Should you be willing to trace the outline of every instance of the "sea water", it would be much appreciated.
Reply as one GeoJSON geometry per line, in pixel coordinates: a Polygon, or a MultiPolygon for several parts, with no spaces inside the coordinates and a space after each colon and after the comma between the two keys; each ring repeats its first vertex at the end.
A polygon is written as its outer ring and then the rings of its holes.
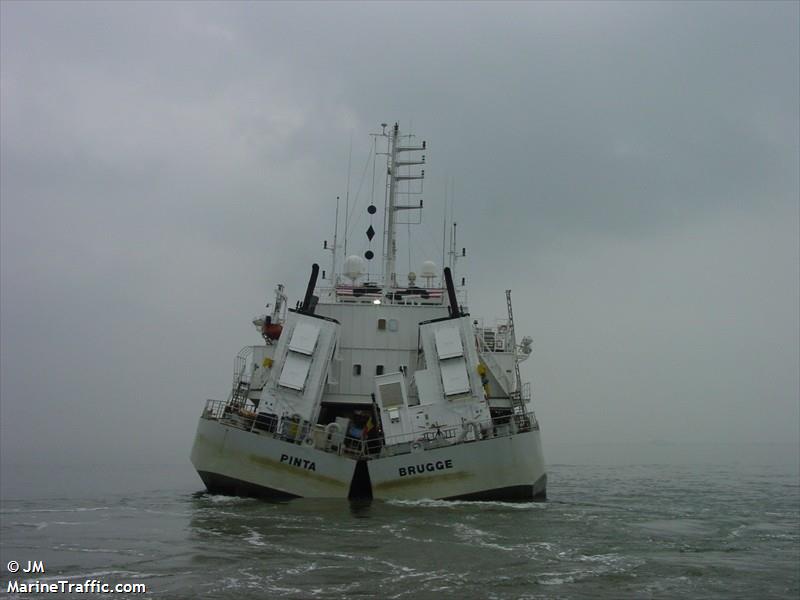
{"type": "Polygon", "coordinates": [[[714,598],[798,598],[800,594],[800,485],[795,447],[777,454],[786,459],[733,459],[728,452],[699,462],[685,447],[665,461],[657,459],[664,449],[650,446],[643,451],[607,448],[606,459],[598,459],[598,452],[580,448],[550,453],[568,458],[550,465],[547,503],[415,501],[359,502],[308,499],[274,503],[206,494],[189,464],[154,466],[4,466],[0,474],[0,597],[161,598],[714,598]],[[105,594],[93,588],[55,594],[42,592],[41,585],[82,584],[92,581],[110,585],[144,584],[146,592],[105,594]],[[18,573],[7,572],[11,560],[20,564],[18,573]]]}

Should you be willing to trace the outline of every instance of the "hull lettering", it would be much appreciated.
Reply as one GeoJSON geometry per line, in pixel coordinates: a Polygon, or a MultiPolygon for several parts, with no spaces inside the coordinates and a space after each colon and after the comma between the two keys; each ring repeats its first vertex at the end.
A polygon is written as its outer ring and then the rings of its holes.
{"type": "Polygon", "coordinates": [[[398,467],[398,476],[403,477],[410,475],[417,475],[439,471],[453,468],[452,459],[445,460],[442,460],[403,467],[398,467]]]}
{"type": "Polygon", "coordinates": [[[311,471],[316,471],[315,462],[285,454],[281,454],[280,463],[289,465],[305,469],[311,471]]]}

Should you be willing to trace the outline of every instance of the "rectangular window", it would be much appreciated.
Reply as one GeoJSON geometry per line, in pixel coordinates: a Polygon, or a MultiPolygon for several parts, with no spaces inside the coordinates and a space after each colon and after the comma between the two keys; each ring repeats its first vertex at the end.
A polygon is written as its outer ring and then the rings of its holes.
{"type": "Polygon", "coordinates": [[[386,319],[378,319],[378,326],[377,324],[378,330],[385,330],[386,328],[386,319]]]}
{"type": "Polygon", "coordinates": [[[404,404],[404,400],[403,396],[401,383],[397,382],[385,384],[379,386],[380,396],[382,405],[385,409],[397,407],[404,404]]]}
{"type": "Polygon", "coordinates": [[[395,332],[398,331],[399,325],[397,319],[389,319],[388,323],[388,327],[389,331],[395,332]]]}
{"type": "Polygon", "coordinates": [[[296,325],[288,348],[292,351],[311,356],[315,349],[319,335],[319,328],[312,324],[305,322],[301,322],[296,325]]]}
{"type": "Polygon", "coordinates": [[[360,376],[361,374],[361,365],[359,364],[353,364],[353,376],[360,376]]]}
{"type": "Polygon", "coordinates": [[[383,375],[384,371],[384,366],[382,365],[377,365],[376,368],[376,375],[383,375]]]}
{"type": "Polygon", "coordinates": [[[312,360],[311,357],[299,353],[289,352],[286,357],[282,371],[278,382],[281,386],[301,391],[304,389],[306,380],[312,360]]]}
{"type": "Polygon", "coordinates": [[[446,396],[456,395],[466,393],[470,391],[470,386],[468,374],[464,358],[460,357],[440,362],[442,380],[444,391],[446,396]]]}
{"type": "Polygon", "coordinates": [[[441,360],[463,356],[463,348],[460,335],[460,330],[456,327],[452,326],[450,327],[443,327],[435,331],[435,343],[438,355],[441,360]]]}

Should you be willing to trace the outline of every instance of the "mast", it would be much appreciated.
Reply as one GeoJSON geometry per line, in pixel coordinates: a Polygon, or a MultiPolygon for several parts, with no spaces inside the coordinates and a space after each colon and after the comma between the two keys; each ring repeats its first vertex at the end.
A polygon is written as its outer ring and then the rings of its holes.
{"type": "MultiPolygon", "coordinates": [[[[447,233],[448,189],[447,180],[445,180],[444,207],[444,213],[442,233],[442,260],[441,265],[443,270],[445,265],[446,255],[445,248],[447,233]]],[[[441,285],[444,286],[444,276],[442,271],[442,281],[441,285]]]]}
{"type": "Polygon", "coordinates": [[[393,133],[389,138],[389,148],[387,160],[388,198],[387,206],[384,256],[383,281],[384,288],[394,287],[396,282],[395,264],[396,258],[395,223],[394,215],[395,211],[396,175],[397,140],[399,133],[398,123],[394,124],[393,133]]]}
{"type": "Polygon", "coordinates": [[[397,181],[423,180],[425,172],[422,168],[418,174],[411,173],[402,175],[399,172],[399,167],[425,164],[425,156],[402,161],[398,160],[398,154],[405,152],[414,152],[426,150],[426,142],[422,141],[420,146],[410,145],[402,147],[399,143],[401,137],[411,138],[413,136],[401,136],[398,123],[394,124],[390,134],[383,133],[382,135],[387,136],[389,146],[387,154],[387,177],[388,197],[386,207],[384,252],[383,285],[385,289],[397,287],[396,266],[396,225],[395,212],[402,210],[421,209],[423,204],[421,198],[418,205],[398,205],[396,199],[397,193],[397,181]]]}
{"type": "Polygon", "coordinates": [[[337,246],[338,230],[339,208],[339,196],[337,196],[336,201],[335,226],[332,253],[332,268],[331,277],[332,285],[335,287],[338,282],[338,280],[336,268],[338,244],[337,246]]]}
{"type": "MultiPolygon", "coordinates": [[[[352,133],[351,135],[348,162],[348,170],[346,191],[345,214],[344,239],[344,256],[347,257],[347,241],[348,235],[349,213],[350,178],[351,176],[352,152],[352,133]]],[[[337,198],[337,215],[338,213],[338,196],[337,198]]]]}
{"type": "MultiPolygon", "coordinates": [[[[322,249],[331,251],[332,257],[332,266],[330,281],[332,282],[332,286],[335,286],[337,282],[337,262],[338,240],[338,232],[339,210],[340,197],[337,195],[336,200],[335,223],[333,240],[333,244],[330,248],[327,240],[324,240],[322,249]]],[[[323,270],[323,279],[326,279],[325,272],[323,270]]]]}

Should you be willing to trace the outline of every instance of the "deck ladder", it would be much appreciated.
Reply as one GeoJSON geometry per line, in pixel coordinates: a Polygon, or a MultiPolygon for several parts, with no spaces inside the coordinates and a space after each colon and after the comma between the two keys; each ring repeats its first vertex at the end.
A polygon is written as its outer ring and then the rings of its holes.
{"type": "Polygon", "coordinates": [[[511,291],[509,288],[506,292],[508,319],[514,363],[515,373],[513,390],[509,395],[510,403],[514,417],[518,427],[523,430],[528,429],[530,424],[526,415],[525,403],[522,396],[522,390],[521,377],[519,367],[519,361],[517,355],[518,350],[517,348],[511,298],[511,291]]]}

